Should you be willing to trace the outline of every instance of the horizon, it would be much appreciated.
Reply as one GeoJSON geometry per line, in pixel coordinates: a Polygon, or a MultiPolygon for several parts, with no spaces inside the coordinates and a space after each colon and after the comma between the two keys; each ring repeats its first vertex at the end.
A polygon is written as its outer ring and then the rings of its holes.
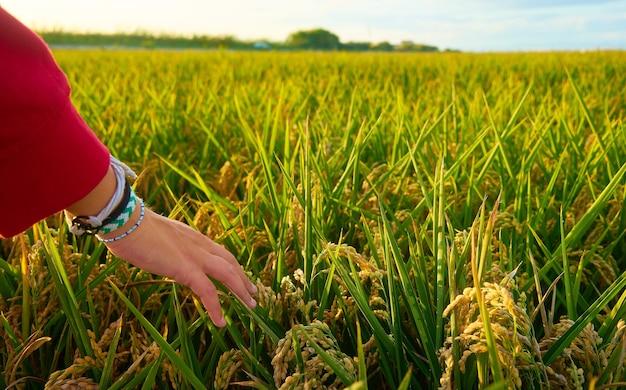
{"type": "Polygon", "coordinates": [[[556,0],[545,2],[538,0],[507,0],[501,1],[477,0],[471,4],[458,0],[439,1],[435,0],[392,0],[383,4],[374,0],[336,2],[323,0],[314,5],[299,1],[269,0],[261,4],[251,0],[242,0],[229,4],[200,0],[183,0],[174,6],[162,1],[137,0],[133,1],[112,0],[105,5],[85,0],[59,0],[52,3],[42,0],[0,0],[0,5],[35,31],[61,31],[79,34],[131,34],[139,32],[156,36],[165,35],[181,37],[204,36],[231,36],[241,41],[257,41],[284,42],[290,34],[299,31],[321,28],[336,34],[342,43],[355,42],[388,42],[395,45],[405,41],[435,46],[441,50],[450,49],[473,52],[506,51],[626,50],[626,0],[556,0]]]}

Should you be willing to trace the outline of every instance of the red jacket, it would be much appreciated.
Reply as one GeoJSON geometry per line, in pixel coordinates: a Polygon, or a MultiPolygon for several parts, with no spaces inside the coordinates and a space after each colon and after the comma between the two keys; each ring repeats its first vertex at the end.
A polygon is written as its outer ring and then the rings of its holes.
{"type": "Polygon", "coordinates": [[[75,109],[70,99],[70,87],[64,74],[55,62],[49,49],[39,37],[0,7],[0,237],[10,237],[27,229],[33,224],[64,209],[85,196],[104,178],[109,165],[109,151],[97,138],[75,109]]]}

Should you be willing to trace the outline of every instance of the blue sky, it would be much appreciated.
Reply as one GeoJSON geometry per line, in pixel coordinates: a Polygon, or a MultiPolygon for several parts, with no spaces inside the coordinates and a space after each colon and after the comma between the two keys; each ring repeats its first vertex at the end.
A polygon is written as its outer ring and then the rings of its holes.
{"type": "Polygon", "coordinates": [[[173,1],[151,0],[0,0],[0,5],[31,27],[37,29],[61,28],[74,31],[109,32],[129,32],[139,30],[184,35],[231,35],[244,40],[267,39],[282,42],[293,31],[322,27],[337,34],[342,42],[359,41],[399,43],[404,40],[467,51],[508,51],[626,49],[626,0],[357,0],[221,0],[181,0],[173,1]]]}

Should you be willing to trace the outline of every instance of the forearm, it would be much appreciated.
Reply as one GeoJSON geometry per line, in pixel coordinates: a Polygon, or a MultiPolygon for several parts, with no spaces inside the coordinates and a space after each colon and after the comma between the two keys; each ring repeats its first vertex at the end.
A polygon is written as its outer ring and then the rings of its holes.
{"type": "Polygon", "coordinates": [[[103,194],[93,189],[103,181],[109,165],[109,151],[96,137],[74,107],[70,99],[70,88],[64,74],[55,62],[48,48],[40,38],[0,7],[0,177],[4,191],[0,191],[0,237],[10,237],[25,230],[38,221],[71,206],[92,192],[103,194]]]}

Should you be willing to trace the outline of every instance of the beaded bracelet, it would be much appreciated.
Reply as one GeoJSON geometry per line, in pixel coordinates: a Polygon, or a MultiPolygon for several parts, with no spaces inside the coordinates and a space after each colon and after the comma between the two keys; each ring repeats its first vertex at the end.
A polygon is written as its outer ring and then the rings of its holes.
{"type": "Polygon", "coordinates": [[[135,224],[127,231],[115,237],[107,239],[104,239],[97,236],[98,240],[104,243],[109,243],[117,241],[122,239],[130,234],[137,229],[137,228],[141,223],[144,217],[145,213],[145,206],[143,201],[139,198],[137,198],[138,203],[139,202],[141,209],[139,218],[135,224]]]}

